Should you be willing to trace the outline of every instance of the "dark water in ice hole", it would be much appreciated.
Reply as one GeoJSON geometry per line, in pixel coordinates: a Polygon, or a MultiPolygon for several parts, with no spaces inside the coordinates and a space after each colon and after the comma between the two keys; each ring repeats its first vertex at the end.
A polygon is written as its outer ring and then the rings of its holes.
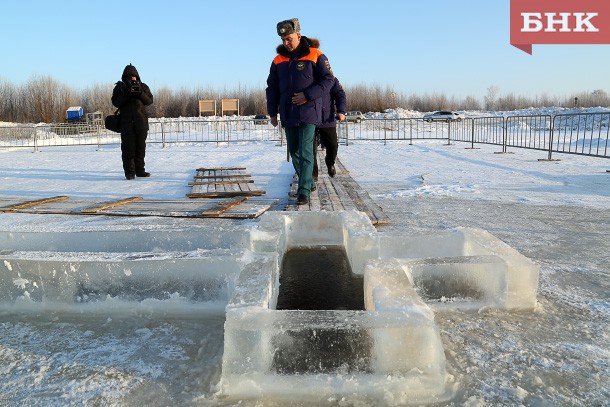
{"type": "Polygon", "coordinates": [[[289,250],[284,254],[280,278],[280,285],[277,306],[277,310],[364,310],[363,277],[352,275],[346,252],[342,247],[328,247],[324,248],[308,249],[297,248],[289,250]]]}
{"type": "MultiPolygon", "coordinates": [[[[364,310],[363,278],[352,274],[346,252],[342,247],[324,247],[326,248],[305,249],[297,248],[287,251],[284,255],[280,277],[280,286],[277,305],[277,310],[364,310]]],[[[273,341],[275,348],[273,363],[274,369],[281,374],[308,374],[344,372],[353,372],[370,373],[371,348],[372,344],[368,331],[364,329],[332,329],[316,329],[288,330],[276,334],[273,341]]]]}

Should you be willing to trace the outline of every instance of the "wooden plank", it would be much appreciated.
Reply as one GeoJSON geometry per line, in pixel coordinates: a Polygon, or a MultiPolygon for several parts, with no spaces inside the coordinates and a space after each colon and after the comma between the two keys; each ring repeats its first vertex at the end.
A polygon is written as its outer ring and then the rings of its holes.
{"type": "Polygon", "coordinates": [[[324,187],[327,191],[329,202],[329,206],[335,211],[342,210],[346,209],[338,194],[334,185],[329,177],[324,177],[323,179],[324,187]]]}
{"type": "Polygon", "coordinates": [[[336,175],[335,178],[331,179],[331,183],[337,195],[337,199],[340,201],[343,206],[344,210],[358,210],[352,199],[346,191],[342,184],[336,175]]]}
{"type": "Polygon", "coordinates": [[[348,194],[354,202],[358,210],[366,213],[369,217],[374,225],[389,223],[390,219],[374,201],[370,197],[366,191],[361,188],[357,182],[350,177],[346,177],[343,184],[348,194]]]}
{"type": "Polygon", "coordinates": [[[338,169],[337,175],[331,180],[337,191],[342,203],[352,202],[356,210],[364,212],[368,215],[374,225],[384,224],[391,221],[389,217],[383,212],[382,208],[375,203],[370,197],[368,193],[353,179],[337,157],[335,165],[338,169]],[[345,194],[350,197],[348,200],[345,194]]]}
{"type": "MultiPolygon", "coordinates": [[[[366,213],[374,225],[384,224],[390,222],[390,220],[380,207],[373,201],[365,190],[349,175],[349,171],[345,168],[338,158],[335,163],[337,170],[335,177],[331,178],[324,172],[319,173],[317,185],[317,190],[312,192],[309,205],[297,205],[296,200],[296,195],[298,179],[295,173],[291,186],[291,192],[285,210],[289,211],[354,210],[360,211],[366,213]]],[[[319,152],[318,157],[318,168],[322,168],[324,152],[319,152]]]]}
{"type": "Polygon", "coordinates": [[[207,200],[192,201],[178,200],[171,201],[167,200],[161,200],[141,201],[133,203],[127,207],[111,209],[97,213],[110,216],[129,216],[131,217],[144,216],[175,217],[186,218],[212,218],[217,217],[221,210],[220,205],[227,204],[227,201],[234,201],[229,199],[224,200],[219,204],[218,200],[207,200]]]}
{"type": "Polygon", "coordinates": [[[241,171],[247,169],[244,167],[239,167],[229,168],[224,167],[220,168],[198,168],[194,181],[187,184],[192,187],[191,192],[185,196],[192,198],[212,198],[225,197],[248,196],[257,196],[264,195],[266,191],[256,190],[249,185],[254,183],[249,174],[245,174],[241,171]]]}
{"type": "Polygon", "coordinates": [[[236,184],[221,184],[225,192],[230,192],[232,193],[237,192],[241,192],[240,183],[236,184]]]}
{"type": "Polygon", "coordinates": [[[191,186],[196,185],[211,185],[209,184],[216,185],[239,184],[243,184],[254,183],[254,181],[252,180],[230,180],[228,181],[214,181],[194,182],[190,182],[187,184],[191,186]]]}
{"type": "Polygon", "coordinates": [[[86,213],[93,213],[101,211],[123,205],[133,202],[142,200],[142,197],[131,197],[125,199],[109,202],[94,206],[82,209],[81,212],[86,213]]]}
{"type": "MultiPolygon", "coordinates": [[[[92,200],[67,200],[50,202],[44,207],[28,207],[6,212],[10,213],[49,214],[92,216],[139,217],[151,216],[189,218],[218,218],[252,219],[267,211],[278,200],[261,200],[248,205],[246,197],[241,196],[234,199],[224,199],[220,204],[217,199],[199,200],[148,200],[140,199],[129,202],[122,200],[123,204],[117,206],[110,203],[99,204],[92,200]],[[87,211],[95,208],[97,211],[87,211]]],[[[15,199],[8,202],[23,204],[23,199],[15,199]]]]}
{"type": "Polygon", "coordinates": [[[4,211],[9,211],[27,208],[29,208],[47,203],[65,200],[70,198],[67,196],[57,196],[35,200],[10,205],[0,208],[4,211]]]}
{"type": "MultiPolygon", "coordinates": [[[[339,194],[335,186],[335,182],[336,178],[331,178],[326,171],[325,173],[324,171],[322,179],[326,188],[328,192],[328,196],[330,200],[330,206],[332,206],[333,210],[338,211],[347,209],[346,205],[347,205],[349,201],[344,202],[340,199],[339,194]]],[[[325,158],[326,160],[326,150],[324,150],[324,158],[320,157],[320,167],[323,162],[326,166],[325,158]]],[[[337,159],[334,161],[338,161],[337,159]]]]}
{"type": "MultiPolygon", "coordinates": [[[[321,205],[321,209],[331,211],[345,210],[344,206],[338,196],[334,186],[330,177],[328,176],[326,170],[319,173],[318,187],[319,189],[318,195],[319,194],[321,205]]],[[[318,168],[325,168],[325,162],[326,150],[318,150],[318,168]]]]}
{"type": "Polygon", "coordinates": [[[342,163],[339,159],[340,158],[336,157],[335,162],[336,171],[336,175],[347,175],[350,173],[342,163]]]}
{"type": "Polygon", "coordinates": [[[229,168],[223,167],[219,167],[217,168],[198,168],[197,171],[212,171],[231,170],[246,170],[246,168],[244,167],[237,167],[229,168]]]}
{"type": "Polygon", "coordinates": [[[242,191],[235,191],[233,192],[229,191],[207,192],[199,192],[201,193],[195,192],[186,194],[187,197],[192,198],[215,198],[224,197],[247,196],[259,196],[263,195],[267,192],[263,190],[256,190],[254,191],[248,191],[250,192],[242,191]]]}
{"type": "Polygon", "coordinates": [[[216,216],[240,204],[244,201],[248,199],[248,197],[241,196],[235,198],[224,201],[220,203],[214,207],[206,210],[201,213],[202,215],[209,216],[216,216]]]}
{"type": "Polygon", "coordinates": [[[320,202],[320,206],[321,210],[326,211],[333,211],[334,209],[330,196],[330,194],[324,178],[319,177],[317,184],[317,188],[318,196],[320,202]]]}
{"type": "Polygon", "coordinates": [[[296,172],[293,176],[293,181],[292,179],[291,187],[287,204],[285,210],[290,211],[298,211],[298,206],[296,201],[297,197],[298,179],[296,172]]]}
{"type": "MultiPolygon", "coordinates": [[[[317,187],[315,191],[310,192],[309,206],[309,210],[312,211],[321,211],[321,205],[319,197],[319,191],[317,187]]],[[[304,205],[302,206],[306,206],[308,205],[304,205]]]]}
{"type": "Polygon", "coordinates": [[[252,198],[245,201],[241,204],[227,210],[216,217],[220,218],[241,219],[254,219],[266,212],[273,206],[278,203],[278,200],[273,200],[257,198],[252,198]]]}
{"type": "Polygon", "coordinates": [[[252,176],[249,174],[235,174],[233,175],[220,175],[198,176],[198,175],[193,178],[195,179],[214,179],[235,178],[249,178],[252,176]]]}

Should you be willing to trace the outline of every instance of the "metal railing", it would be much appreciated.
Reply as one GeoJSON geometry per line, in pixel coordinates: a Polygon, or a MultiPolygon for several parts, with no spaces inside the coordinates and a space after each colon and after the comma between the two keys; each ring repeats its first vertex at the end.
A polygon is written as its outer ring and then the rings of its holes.
{"type": "MultiPolygon", "coordinates": [[[[565,153],[610,158],[610,112],[600,113],[584,113],[548,115],[471,117],[461,121],[441,122],[427,122],[419,118],[396,118],[368,119],[359,123],[349,122],[338,123],[337,129],[340,142],[347,144],[360,140],[389,141],[407,141],[411,144],[418,140],[446,140],[448,145],[454,142],[468,143],[473,147],[477,144],[499,145],[504,153],[510,148],[522,148],[547,151],[549,161],[554,153],[565,153]]],[[[283,142],[285,136],[280,126],[275,128],[269,123],[256,125],[252,119],[233,119],[180,118],[176,119],[150,119],[147,143],[188,143],[211,142],[217,143],[262,141],[283,142]]],[[[41,147],[77,145],[100,145],[120,144],[120,135],[109,131],[100,125],[50,125],[14,125],[0,128],[0,147],[27,147],[37,149],[41,147]]]]}
{"type": "Polygon", "coordinates": [[[609,157],[610,125],[610,113],[596,114],[590,113],[588,114],[573,114],[569,115],[561,114],[554,116],[552,124],[553,130],[552,148],[549,153],[549,159],[551,159],[551,152],[578,154],[600,157],[609,157]]]}
{"type": "Polygon", "coordinates": [[[152,143],[201,142],[213,142],[217,143],[224,142],[261,141],[279,141],[283,139],[281,127],[274,128],[270,123],[262,124],[256,124],[250,119],[214,120],[192,119],[149,119],[149,128],[147,142],[152,143]]]}

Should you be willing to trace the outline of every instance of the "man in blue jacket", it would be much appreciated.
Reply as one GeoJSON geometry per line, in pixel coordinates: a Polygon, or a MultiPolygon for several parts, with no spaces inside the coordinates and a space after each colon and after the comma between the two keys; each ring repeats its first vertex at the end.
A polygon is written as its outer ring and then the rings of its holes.
{"type": "Polygon", "coordinates": [[[298,176],[297,202],[299,205],[308,204],[311,189],[314,185],[313,174],[313,149],[316,126],[322,122],[322,96],[329,92],[334,83],[334,78],[327,58],[321,51],[310,46],[309,38],[300,35],[299,20],[295,18],[277,23],[277,32],[283,43],[277,47],[277,55],[271,64],[266,91],[268,113],[273,127],[278,125],[278,113],[286,133],[287,142],[293,165],[298,176]]]}

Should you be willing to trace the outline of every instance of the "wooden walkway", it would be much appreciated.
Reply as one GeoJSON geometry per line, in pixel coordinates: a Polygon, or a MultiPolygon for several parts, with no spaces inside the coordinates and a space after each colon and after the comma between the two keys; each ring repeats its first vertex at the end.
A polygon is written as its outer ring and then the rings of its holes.
{"type": "Polygon", "coordinates": [[[311,193],[310,198],[310,203],[307,205],[297,205],[296,200],[296,192],[298,180],[296,174],[294,176],[288,201],[285,210],[290,211],[330,211],[353,210],[364,212],[368,215],[374,225],[388,224],[391,220],[375,202],[371,199],[369,195],[350,175],[337,156],[335,165],[336,171],[336,175],[332,178],[328,175],[326,165],[324,160],[325,154],[325,150],[318,150],[317,156],[319,173],[316,190],[311,193]]]}

